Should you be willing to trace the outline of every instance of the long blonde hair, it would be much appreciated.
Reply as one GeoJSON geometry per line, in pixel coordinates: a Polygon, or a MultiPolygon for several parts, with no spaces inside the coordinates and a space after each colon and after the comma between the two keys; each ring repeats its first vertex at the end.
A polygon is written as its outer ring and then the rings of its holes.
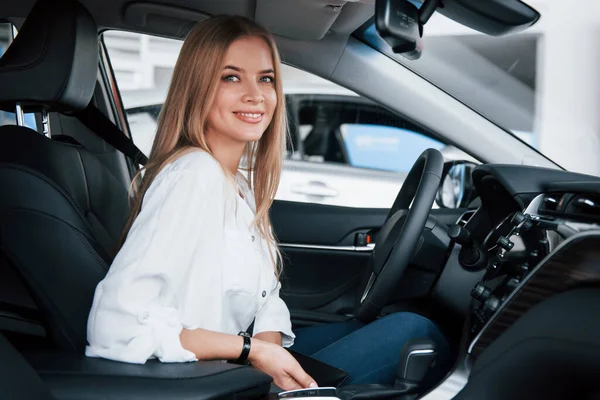
{"type": "Polygon", "coordinates": [[[269,214],[279,183],[285,148],[287,124],[281,77],[280,59],[274,39],[268,31],[250,19],[241,16],[221,15],[199,22],[187,35],[175,66],[168,94],[159,116],[157,131],[147,165],[134,176],[130,212],[119,245],[121,247],[134,221],[140,212],[144,195],[158,174],[166,165],[194,148],[199,148],[213,155],[206,139],[206,121],[214,100],[222,71],[225,54],[234,41],[247,37],[257,37],[263,39],[270,48],[275,75],[277,103],[272,120],[259,141],[248,143],[243,156],[250,186],[254,193],[256,205],[256,212],[253,224],[267,240],[277,277],[283,262],[272,229],[269,214]]]}

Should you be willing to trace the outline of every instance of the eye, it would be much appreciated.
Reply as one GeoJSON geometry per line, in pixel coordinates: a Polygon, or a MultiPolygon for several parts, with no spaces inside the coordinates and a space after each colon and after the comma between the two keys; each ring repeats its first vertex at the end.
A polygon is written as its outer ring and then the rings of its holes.
{"type": "Polygon", "coordinates": [[[261,83],[262,82],[271,84],[275,82],[275,80],[273,76],[265,76],[260,79],[261,83]]]}
{"type": "Polygon", "coordinates": [[[238,82],[240,80],[238,76],[234,75],[228,75],[226,76],[221,79],[225,82],[238,82]]]}

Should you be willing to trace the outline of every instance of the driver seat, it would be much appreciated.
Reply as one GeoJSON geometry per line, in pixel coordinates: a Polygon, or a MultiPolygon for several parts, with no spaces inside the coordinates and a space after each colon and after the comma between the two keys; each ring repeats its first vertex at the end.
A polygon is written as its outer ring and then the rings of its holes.
{"type": "MultiPolygon", "coordinates": [[[[201,362],[181,364],[164,364],[152,359],[142,366],[84,357],[87,321],[95,287],[108,271],[128,210],[128,196],[126,190],[99,159],[80,145],[52,140],[31,129],[20,126],[1,126],[0,132],[0,247],[26,286],[40,311],[53,346],[46,350],[20,349],[57,398],[142,398],[216,398],[267,394],[272,378],[253,368],[218,362],[201,362]]],[[[45,111],[74,113],[86,108],[93,96],[98,68],[98,33],[96,24],[85,8],[75,0],[40,0],[33,8],[15,40],[0,60],[0,110],[14,111],[18,103],[29,112],[45,111]]]]}

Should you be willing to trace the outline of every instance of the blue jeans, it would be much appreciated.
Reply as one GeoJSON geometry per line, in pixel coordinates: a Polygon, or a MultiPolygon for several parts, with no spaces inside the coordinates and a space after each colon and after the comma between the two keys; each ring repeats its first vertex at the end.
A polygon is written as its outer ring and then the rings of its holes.
{"type": "Polygon", "coordinates": [[[429,338],[437,344],[438,356],[435,368],[427,378],[439,379],[448,367],[450,351],[448,343],[439,330],[430,320],[417,314],[406,312],[398,312],[386,316],[367,324],[354,320],[338,323],[305,327],[295,330],[296,340],[291,349],[348,372],[349,378],[345,384],[393,384],[395,380],[401,351],[406,341],[416,338],[429,338]]]}

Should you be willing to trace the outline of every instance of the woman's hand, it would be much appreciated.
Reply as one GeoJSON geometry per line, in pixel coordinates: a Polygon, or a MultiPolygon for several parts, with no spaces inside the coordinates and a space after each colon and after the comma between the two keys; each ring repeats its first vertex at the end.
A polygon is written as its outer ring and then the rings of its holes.
{"type": "MultiPolygon", "coordinates": [[[[284,390],[317,387],[316,382],[302,368],[293,356],[279,344],[272,343],[253,337],[251,341],[251,348],[248,358],[252,365],[271,376],[277,386],[284,390]]],[[[199,328],[192,330],[188,330],[184,328],[179,336],[183,348],[193,352],[199,360],[227,359],[231,360],[239,357],[242,347],[243,339],[239,336],[212,331],[199,328]]],[[[261,336],[266,339],[274,339],[272,332],[261,336]]]]}
{"type": "Polygon", "coordinates": [[[248,359],[253,366],[264,372],[272,377],[275,385],[284,390],[289,390],[314,387],[318,386],[314,379],[307,374],[293,356],[281,346],[254,338],[252,338],[251,349],[248,359]]]}

